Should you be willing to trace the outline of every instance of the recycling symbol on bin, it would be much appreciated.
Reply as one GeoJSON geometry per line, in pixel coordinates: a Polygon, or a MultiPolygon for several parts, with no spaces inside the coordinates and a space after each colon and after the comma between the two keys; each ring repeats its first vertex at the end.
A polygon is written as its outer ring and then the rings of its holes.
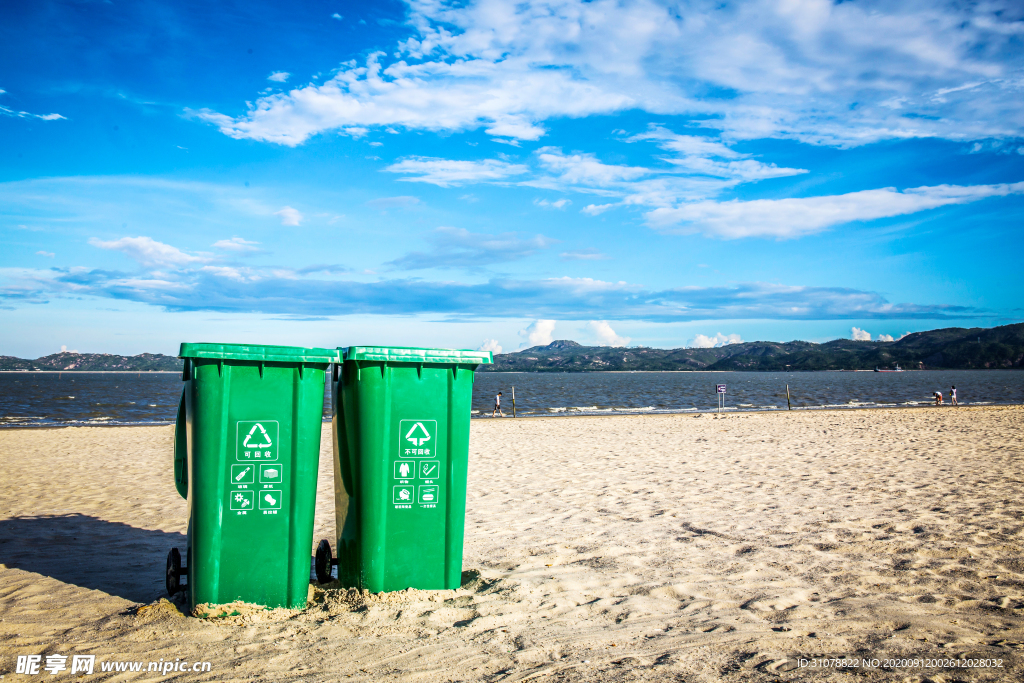
{"type": "Polygon", "coordinates": [[[422,422],[416,422],[405,436],[405,439],[417,446],[423,446],[426,442],[430,441],[431,437],[427,430],[424,426],[422,422]]]}
{"type": "Polygon", "coordinates": [[[272,446],[271,438],[261,423],[255,423],[244,440],[243,446],[247,448],[266,448],[272,446]],[[257,439],[261,438],[266,443],[250,443],[258,428],[260,435],[257,435],[257,439]]]}

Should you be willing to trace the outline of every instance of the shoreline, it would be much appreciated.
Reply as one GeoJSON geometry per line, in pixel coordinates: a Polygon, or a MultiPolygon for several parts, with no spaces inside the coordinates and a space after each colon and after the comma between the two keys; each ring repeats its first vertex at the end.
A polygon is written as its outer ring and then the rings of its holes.
{"type": "MultiPolygon", "coordinates": [[[[992,408],[1005,408],[1024,407],[1024,403],[1005,403],[987,402],[985,403],[962,404],[955,406],[949,404],[937,405],[932,404],[909,406],[895,406],[891,405],[838,407],[834,406],[822,407],[795,407],[791,409],[757,409],[741,410],[733,408],[724,408],[720,414],[771,414],[797,412],[831,412],[844,413],[855,411],[867,411],[890,410],[896,411],[947,408],[969,408],[977,410],[992,408]]],[[[718,410],[713,408],[708,410],[656,411],[641,411],[634,409],[626,409],[620,412],[596,413],[580,412],[576,413],[562,412],[555,414],[519,415],[515,418],[510,413],[506,413],[505,418],[514,419],[553,419],[580,417],[632,417],[686,415],[719,415],[718,410]]],[[[472,420],[504,419],[487,415],[471,416],[472,420]]]]}
{"type": "MultiPolygon", "coordinates": [[[[802,374],[848,372],[876,373],[875,369],[835,369],[813,370],[688,370],[578,370],[574,371],[560,370],[478,370],[474,372],[485,374],[639,374],[643,373],[654,374],[658,373],[723,374],[733,373],[766,374],[774,373],[781,374],[802,374]]],[[[926,368],[902,369],[897,373],[938,372],[977,372],[1000,371],[1024,371],[1024,368],[1016,367],[986,368],[937,368],[926,368]]],[[[890,370],[880,370],[877,374],[888,374],[898,372],[890,370]]]]}
{"type": "Polygon", "coordinates": [[[1,374],[24,374],[28,375],[35,374],[61,374],[66,372],[76,374],[177,374],[181,374],[180,370],[175,371],[139,370],[0,370],[1,374]]]}
{"type": "MultiPolygon", "coordinates": [[[[891,411],[900,412],[912,410],[946,409],[989,410],[1024,408],[1024,403],[993,403],[979,404],[944,405],[892,406],[852,406],[848,408],[838,407],[798,407],[791,409],[753,409],[749,410],[725,409],[720,413],[716,410],[662,411],[648,411],[626,410],[621,412],[593,413],[588,412],[527,415],[519,415],[513,419],[512,414],[506,414],[504,418],[485,415],[471,416],[471,422],[494,420],[527,420],[531,421],[555,419],[580,418],[619,418],[690,416],[699,417],[708,415],[714,418],[730,415],[757,415],[791,413],[811,413],[815,414],[832,412],[841,414],[859,411],[891,411]]],[[[53,430],[79,428],[161,427],[174,426],[175,420],[162,422],[112,422],[57,424],[0,424],[0,431],[21,430],[53,430]]],[[[330,424],[332,419],[325,417],[321,424],[330,424]]]]}
{"type": "MultiPolygon", "coordinates": [[[[585,370],[579,371],[549,370],[475,370],[480,374],[537,374],[541,375],[558,374],[580,375],[585,374],[706,374],[784,374],[847,373],[851,372],[874,373],[874,369],[830,369],[826,370],[654,370],[585,370]]],[[[59,374],[65,372],[79,374],[180,374],[181,370],[75,370],[0,370],[0,374],[59,374]]],[[[1009,368],[939,368],[903,369],[899,373],[940,372],[970,372],[1015,371],[1024,372],[1024,368],[1011,367],[1009,368]]],[[[877,374],[887,374],[895,371],[882,371],[877,374]]]]}

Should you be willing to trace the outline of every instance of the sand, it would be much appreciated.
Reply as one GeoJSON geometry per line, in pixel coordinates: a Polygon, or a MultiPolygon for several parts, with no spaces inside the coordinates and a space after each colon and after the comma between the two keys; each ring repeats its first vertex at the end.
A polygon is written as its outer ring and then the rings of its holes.
{"type": "MultiPolygon", "coordinates": [[[[235,617],[191,618],[162,597],[164,557],[171,546],[184,548],[185,506],[172,485],[169,427],[0,430],[0,672],[9,680],[31,680],[14,673],[16,655],[97,655],[96,673],[81,680],[141,680],[155,673],[99,673],[101,661],[208,660],[209,673],[170,673],[167,680],[518,681],[775,681],[808,680],[929,681],[1019,680],[1024,670],[1024,478],[1024,409],[988,407],[735,414],[723,419],[692,415],[473,421],[463,588],[455,591],[408,591],[376,596],[338,589],[310,589],[311,605],[304,611],[239,609],[235,617]],[[858,668],[817,670],[824,658],[844,658],[858,668]],[[942,670],[940,659],[990,665],[942,670]]],[[[324,425],[315,538],[334,538],[329,425],[324,425]]]]}

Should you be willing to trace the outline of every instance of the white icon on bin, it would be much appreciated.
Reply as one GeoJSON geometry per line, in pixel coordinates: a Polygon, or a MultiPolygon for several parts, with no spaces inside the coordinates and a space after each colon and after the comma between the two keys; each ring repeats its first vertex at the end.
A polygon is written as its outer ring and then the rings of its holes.
{"type": "Polygon", "coordinates": [[[272,489],[270,490],[263,490],[259,492],[259,508],[263,510],[277,510],[281,508],[282,498],[281,491],[272,489]]]}
{"type": "Polygon", "coordinates": [[[437,485],[419,486],[419,504],[432,505],[438,503],[439,493],[439,488],[437,485]]]}
{"type": "Polygon", "coordinates": [[[229,510],[247,510],[253,508],[253,491],[233,491],[230,500],[229,510]]]}
{"type": "Polygon", "coordinates": [[[396,461],[394,464],[394,477],[397,479],[411,479],[416,478],[416,466],[415,462],[409,461],[396,461]]]}

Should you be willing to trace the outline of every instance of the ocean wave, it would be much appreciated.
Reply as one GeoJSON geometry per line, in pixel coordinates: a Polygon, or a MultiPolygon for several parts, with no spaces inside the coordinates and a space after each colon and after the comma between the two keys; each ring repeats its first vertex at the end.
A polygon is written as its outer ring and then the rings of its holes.
{"type": "MultiPolygon", "coordinates": [[[[651,412],[659,410],[655,406],[637,407],[609,407],[587,406],[565,406],[563,407],[552,407],[545,409],[550,413],[609,413],[620,412],[624,413],[651,412]]],[[[680,410],[696,410],[694,407],[680,410]]],[[[672,411],[676,413],[681,411],[672,411]]]]}
{"type": "Polygon", "coordinates": [[[23,417],[1,416],[0,421],[0,428],[46,428],[102,426],[156,426],[173,425],[175,420],[142,420],[120,419],[108,417],[97,417],[85,419],[70,419],[39,417],[23,417]]]}

